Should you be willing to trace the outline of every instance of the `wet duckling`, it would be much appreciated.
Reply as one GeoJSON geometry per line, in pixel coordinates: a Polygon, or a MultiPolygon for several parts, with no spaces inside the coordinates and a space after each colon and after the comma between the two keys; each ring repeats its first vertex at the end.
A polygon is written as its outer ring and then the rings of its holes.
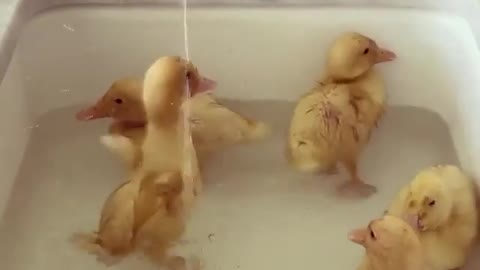
{"type": "MultiPolygon", "coordinates": [[[[115,81],[99,101],[95,105],[82,110],[77,113],[77,120],[86,121],[108,117],[114,120],[109,129],[109,134],[101,137],[101,143],[122,159],[129,168],[137,167],[141,159],[140,147],[143,141],[145,134],[146,117],[142,100],[142,82],[136,79],[126,78],[115,81]]],[[[263,139],[270,133],[270,128],[264,123],[247,118],[219,103],[210,91],[203,93],[192,93],[192,97],[186,100],[182,105],[182,110],[190,110],[189,120],[194,146],[200,162],[204,161],[212,154],[230,145],[256,141],[263,139]]],[[[216,87],[214,81],[208,79],[211,86],[211,90],[216,87]]]]}
{"type": "Polygon", "coordinates": [[[425,251],[425,255],[432,270],[449,270],[459,268],[465,264],[467,256],[470,253],[478,233],[478,210],[476,206],[476,187],[471,178],[464,173],[461,169],[453,165],[436,165],[421,170],[408,185],[401,190],[389,207],[386,213],[400,217],[414,217],[417,221],[420,240],[425,251]]]}
{"type": "Polygon", "coordinates": [[[354,230],[349,233],[349,240],[365,248],[365,254],[357,270],[431,270],[425,267],[425,264],[422,247],[414,229],[404,220],[390,215],[386,215],[381,218],[371,221],[366,228],[361,228],[354,230]]]}
{"type": "Polygon", "coordinates": [[[313,172],[336,173],[337,163],[342,163],[346,168],[350,176],[349,180],[337,189],[341,195],[350,194],[366,197],[376,192],[376,188],[362,181],[358,173],[358,161],[363,149],[368,142],[372,131],[376,126],[383,114],[386,100],[384,83],[380,74],[373,68],[376,63],[391,61],[396,57],[393,52],[379,47],[374,40],[358,33],[350,32],[345,33],[335,40],[328,53],[326,68],[326,72],[322,80],[311,90],[301,98],[295,108],[290,125],[287,147],[287,157],[291,164],[300,171],[313,172]]]}
{"type": "Polygon", "coordinates": [[[163,223],[169,225],[157,227],[164,232],[161,239],[148,239],[157,245],[166,246],[175,240],[183,229],[177,221],[178,210],[176,206],[179,194],[182,190],[182,181],[180,172],[166,172],[160,175],[153,174],[145,175],[142,171],[133,175],[131,180],[124,183],[112,192],[104,203],[97,231],[92,233],[76,233],[71,239],[74,244],[92,254],[96,255],[98,260],[108,265],[112,265],[138,248],[140,243],[145,241],[145,224],[151,223],[155,216],[161,216],[163,223]]]}

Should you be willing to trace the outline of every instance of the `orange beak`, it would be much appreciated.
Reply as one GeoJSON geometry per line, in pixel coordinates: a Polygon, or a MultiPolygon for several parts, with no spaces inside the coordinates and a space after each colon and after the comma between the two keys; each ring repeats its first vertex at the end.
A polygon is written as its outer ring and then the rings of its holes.
{"type": "Polygon", "coordinates": [[[375,59],[375,63],[379,63],[393,61],[397,57],[395,53],[389,50],[381,48],[379,48],[378,47],[377,52],[375,59]]]}
{"type": "Polygon", "coordinates": [[[217,84],[217,82],[213,80],[203,76],[200,76],[197,87],[196,88],[192,93],[192,96],[199,93],[205,92],[209,90],[213,90],[216,88],[217,84]]]}
{"type": "Polygon", "coordinates": [[[100,106],[98,103],[95,105],[79,111],[79,112],[76,113],[76,119],[82,121],[87,121],[102,118],[110,117],[110,115],[106,110],[100,109],[104,106],[100,106]]]}
{"type": "Polygon", "coordinates": [[[403,217],[404,221],[408,223],[415,231],[421,231],[425,230],[424,226],[423,226],[421,221],[419,215],[415,214],[408,214],[403,217]]]}
{"type": "Polygon", "coordinates": [[[349,240],[355,243],[363,246],[365,242],[365,240],[368,234],[368,230],[365,228],[358,228],[360,229],[356,229],[349,232],[348,237],[349,240]]]}

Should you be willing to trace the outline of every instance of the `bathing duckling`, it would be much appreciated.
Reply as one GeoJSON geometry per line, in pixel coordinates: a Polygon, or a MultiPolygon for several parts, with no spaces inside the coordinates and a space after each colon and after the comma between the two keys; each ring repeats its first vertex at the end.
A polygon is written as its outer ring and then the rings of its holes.
{"type": "MultiPolygon", "coordinates": [[[[113,118],[114,122],[110,125],[109,134],[101,137],[101,142],[117,155],[131,168],[138,166],[141,154],[140,149],[145,133],[145,114],[142,99],[142,83],[137,79],[126,78],[115,81],[101,99],[93,106],[82,110],[77,113],[77,119],[84,121],[107,117],[113,118]]],[[[211,92],[199,93],[192,89],[192,97],[182,104],[182,110],[188,109],[190,113],[189,120],[193,141],[199,160],[203,161],[212,153],[224,147],[230,145],[259,140],[267,136],[270,130],[265,123],[252,120],[237,113],[220,104],[214,97],[211,92]]],[[[211,90],[215,88],[216,82],[207,79],[211,90]]]]}
{"type": "Polygon", "coordinates": [[[215,152],[231,145],[252,142],[261,140],[267,137],[270,133],[270,127],[262,122],[251,119],[229,109],[213,97],[211,93],[201,93],[186,101],[182,104],[182,108],[186,109],[188,107],[191,113],[189,117],[189,122],[191,123],[192,137],[194,145],[200,160],[204,160],[210,155],[215,152]]]}
{"type": "Polygon", "coordinates": [[[174,170],[182,171],[183,189],[181,194],[183,206],[186,214],[191,209],[196,197],[201,191],[203,185],[198,165],[197,156],[190,136],[189,125],[185,125],[185,117],[182,113],[181,106],[187,94],[187,86],[197,92],[204,92],[211,87],[210,80],[204,78],[192,63],[180,57],[174,56],[165,56],[158,59],[149,67],[145,74],[143,85],[143,93],[142,97],[146,114],[146,134],[141,146],[141,169],[148,172],[158,172],[174,170]]]}
{"type": "Polygon", "coordinates": [[[301,97],[294,111],[290,126],[287,147],[287,158],[298,170],[308,172],[317,172],[334,173],[339,162],[345,166],[350,176],[350,180],[338,188],[341,194],[352,192],[356,195],[369,196],[377,190],[374,186],[364,183],[359,176],[357,166],[359,157],[365,144],[369,141],[370,135],[383,113],[385,104],[385,87],[381,75],[374,70],[373,66],[378,63],[392,61],[396,57],[393,52],[380,48],[372,39],[357,33],[345,33],[335,40],[328,53],[325,77],[310,91],[301,97]]]}
{"type": "Polygon", "coordinates": [[[141,172],[137,172],[132,176],[132,180],[124,183],[112,192],[104,204],[97,232],[87,234],[81,233],[73,235],[72,240],[74,244],[92,254],[96,255],[98,260],[108,265],[114,264],[122,257],[126,256],[140,247],[151,250],[139,245],[145,242],[145,226],[152,222],[155,216],[162,216],[163,226],[159,226],[158,230],[163,232],[162,238],[148,238],[157,246],[165,246],[176,240],[183,229],[179,224],[177,204],[179,196],[182,190],[182,181],[180,172],[166,172],[160,175],[152,174],[145,175],[141,172]]]}
{"type": "Polygon", "coordinates": [[[76,119],[85,121],[103,118],[110,118],[121,121],[126,127],[130,127],[145,126],[145,113],[142,100],[141,100],[139,92],[142,88],[142,81],[136,78],[123,78],[113,82],[110,87],[96,103],[97,104],[81,110],[76,115],[76,119]]]}
{"type": "Polygon", "coordinates": [[[370,222],[367,227],[354,230],[349,233],[349,239],[356,244],[362,245],[365,249],[365,254],[357,270],[429,270],[425,265],[422,248],[419,239],[411,225],[404,220],[393,216],[386,215],[379,219],[376,219],[370,222]]]}
{"type": "Polygon", "coordinates": [[[461,169],[453,165],[437,165],[421,170],[406,187],[401,190],[388,209],[386,213],[401,217],[412,216],[418,220],[419,237],[425,251],[426,257],[433,270],[449,270],[458,268],[463,266],[476,238],[478,230],[478,212],[476,205],[475,186],[471,178],[466,175],[461,169]]]}
{"type": "Polygon", "coordinates": [[[145,113],[143,103],[141,97],[142,81],[135,78],[123,78],[113,82],[107,91],[94,105],[81,110],[76,115],[76,120],[87,121],[104,118],[112,118],[113,120],[109,127],[108,134],[101,137],[101,142],[111,151],[120,157],[131,170],[139,165],[141,153],[139,147],[132,147],[132,145],[140,145],[143,140],[145,130],[145,113]]]}

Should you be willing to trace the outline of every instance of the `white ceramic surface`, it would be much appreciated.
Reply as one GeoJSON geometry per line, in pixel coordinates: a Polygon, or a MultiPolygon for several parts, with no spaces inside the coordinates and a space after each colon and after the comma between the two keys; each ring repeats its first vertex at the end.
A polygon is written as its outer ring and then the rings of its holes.
{"type": "MultiPolygon", "coordinates": [[[[414,11],[327,9],[242,9],[238,8],[212,9],[204,8],[189,11],[190,56],[202,71],[219,81],[218,95],[235,100],[228,103],[248,115],[261,118],[275,126],[275,135],[264,143],[236,149],[223,154],[212,165],[208,173],[209,184],[185,238],[191,242],[181,247],[181,252],[193,253],[203,258],[210,269],[286,269],[303,268],[354,269],[362,250],[346,240],[346,231],[381,213],[395,192],[420,168],[440,162],[460,162],[464,168],[478,178],[480,127],[475,123],[480,109],[480,94],[475,88],[479,83],[480,57],[470,26],[460,17],[414,11]],[[294,100],[311,86],[322,69],[325,49],[338,33],[347,30],[361,31],[397,53],[398,60],[379,66],[387,81],[390,108],[384,123],[376,133],[361,162],[361,175],[379,187],[379,193],[368,200],[357,202],[340,201],[330,194],[332,189],[345,175],[328,180],[296,173],[286,165],[282,155],[285,130],[294,100]]],[[[68,264],[70,269],[105,269],[89,256],[74,249],[66,241],[73,231],[94,229],[102,202],[110,191],[123,180],[124,174],[118,163],[98,142],[98,136],[106,131],[106,122],[78,123],[73,118],[74,112],[99,97],[114,79],[127,75],[140,75],[157,56],[168,54],[183,54],[182,11],[177,9],[72,8],[54,11],[37,16],[25,27],[0,88],[0,121],[8,124],[0,132],[1,164],[0,211],[6,210],[0,228],[0,260],[4,270],[47,270],[64,268],[68,264]]],[[[118,269],[131,269],[135,266],[150,269],[141,261],[130,261],[120,265],[118,269]]]]}
{"type": "MultiPolygon", "coordinates": [[[[458,0],[454,1],[448,0],[188,0],[189,6],[206,6],[210,7],[223,6],[229,6],[236,7],[240,6],[263,7],[293,7],[300,6],[317,8],[326,6],[359,7],[388,7],[414,9],[443,11],[461,16],[467,20],[473,29],[475,37],[480,41],[480,22],[478,15],[480,12],[480,5],[478,0],[458,0]]],[[[132,6],[147,5],[159,7],[168,6],[180,6],[183,0],[0,0],[0,76],[2,78],[10,59],[19,35],[25,24],[34,16],[43,11],[65,6],[80,5],[87,5],[94,6],[98,5],[115,6],[132,6]]]]}

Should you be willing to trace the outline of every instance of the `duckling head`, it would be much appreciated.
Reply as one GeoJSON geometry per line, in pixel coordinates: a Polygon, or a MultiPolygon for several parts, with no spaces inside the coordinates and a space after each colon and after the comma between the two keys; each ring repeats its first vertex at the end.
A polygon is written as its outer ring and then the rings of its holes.
{"type": "Polygon", "coordinates": [[[196,94],[209,90],[213,90],[216,86],[216,82],[201,75],[196,67],[189,61],[177,56],[167,56],[157,59],[149,68],[145,74],[143,85],[143,100],[148,121],[152,121],[152,123],[159,122],[170,119],[176,119],[179,113],[181,104],[185,98],[188,98],[196,94]]]}
{"type": "Polygon", "coordinates": [[[404,220],[390,215],[386,215],[381,218],[371,221],[366,228],[361,228],[353,230],[349,233],[349,240],[364,247],[369,255],[379,258],[392,258],[397,257],[406,250],[418,249],[420,247],[420,243],[418,237],[410,224],[404,220]]]}
{"type": "Polygon", "coordinates": [[[441,176],[432,169],[429,168],[417,174],[409,186],[409,192],[406,199],[408,215],[414,217],[417,221],[417,226],[420,231],[434,230],[446,223],[450,217],[453,206],[453,199],[448,190],[441,176]]]}
{"type": "Polygon", "coordinates": [[[370,38],[355,32],[347,32],[336,39],[333,43],[328,52],[327,59],[327,72],[330,77],[337,80],[347,80],[356,78],[362,75],[371,69],[375,64],[384,62],[393,61],[396,57],[395,53],[386,49],[380,48],[375,41],[370,38]]]}
{"type": "Polygon", "coordinates": [[[129,78],[123,78],[125,79],[120,79],[113,82],[105,94],[97,101],[95,105],[91,106],[80,111],[75,115],[78,120],[85,121],[103,118],[112,118],[116,120],[140,123],[145,123],[145,113],[142,99],[142,81],[137,79],[129,78]]]}

